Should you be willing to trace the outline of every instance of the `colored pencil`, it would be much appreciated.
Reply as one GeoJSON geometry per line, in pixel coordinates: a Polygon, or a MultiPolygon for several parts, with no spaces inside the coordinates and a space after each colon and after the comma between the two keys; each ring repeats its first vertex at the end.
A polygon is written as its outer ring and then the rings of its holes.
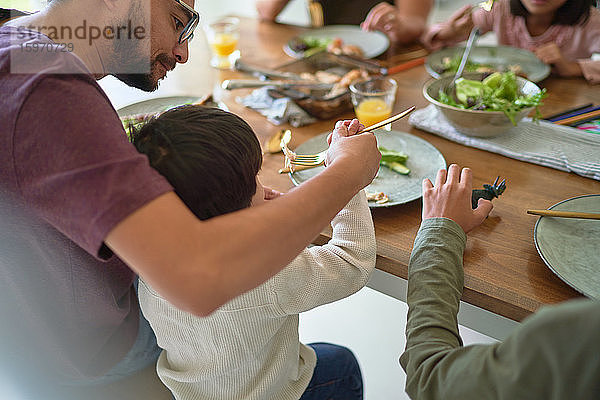
{"type": "Polygon", "coordinates": [[[600,106],[593,106],[577,111],[552,119],[551,122],[557,122],[562,120],[580,115],[586,113],[598,110],[600,110],[600,106]]]}
{"type": "Polygon", "coordinates": [[[566,115],[592,107],[593,107],[593,103],[590,103],[570,109],[565,110],[560,112],[543,118],[543,120],[549,120],[549,121],[562,117],[566,116],[566,115]]]}
{"type": "Polygon", "coordinates": [[[575,123],[583,122],[584,120],[588,120],[600,117],[600,109],[597,109],[597,110],[589,112],[568,118],[564,119],[554,122],[555,124],[562,125],[569,125],[575,123]]]}

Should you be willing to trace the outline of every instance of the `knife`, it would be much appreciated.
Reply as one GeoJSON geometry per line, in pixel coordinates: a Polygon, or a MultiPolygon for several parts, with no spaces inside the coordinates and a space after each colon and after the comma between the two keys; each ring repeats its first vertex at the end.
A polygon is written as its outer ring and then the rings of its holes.
{"type": "Polygon", "coordinates": [[[272,78],[294,80],[301,80],[301,77],[297,74],[290,72],[278,71],[270,69],[254,66],[244,63],[241,59],[237,59],[234,66],[236,70],[243,72],[249,73],[260,78],[272,78]]]}
{"type": "Polygon", "coordinates": [[[363,68],[369,72],[382,75],[388,75],[388,69],[382,66],[377,62],[353,56],[342,54],[331,54],[338,59],[340,63],[361,68],[363,68]]]}
{"type": "Polygon", "coordinates": [[[255,80],[233,79],[223,81],[222,88],[226,90],[231,90],[245,88],[258,88],[267,86],[285,89],[297,87],[302,87],[310,89],[330,89],[335,85],[330,83],[323,83],[307,81],[267,81],[255,80]]]}
{"type": "Polygon", "coordinates": [[[329,52],[325,49],[322,49],[306,57],[305,59],[312,64],[318,67],[324,67],[324,64],[342,65],[352,67],[362,68],[371,73],[386,75],[388,74],[388,69],[381,66],[378,62],[358,57],[341,54],[336,54],[329,52]]]}

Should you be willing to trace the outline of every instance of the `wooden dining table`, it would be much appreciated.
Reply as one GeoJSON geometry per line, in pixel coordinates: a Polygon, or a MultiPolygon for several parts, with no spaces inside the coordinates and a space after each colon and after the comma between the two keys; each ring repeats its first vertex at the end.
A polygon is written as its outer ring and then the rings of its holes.
{"type": "MultiPolygon", "coordinates": [[[[600,193],[600,181],[582,177],[575,174],[525,162],[459,144],[413,127],[404,119],[393,124],[392,129],[409,133],[428,141],[442,153],[448,165],[453,163],[473,169],[473,186],[478,187],[491,182],[498,176],[506,178],[507,189],[501,197],[494,200],[494,209],[482,225],[469,233],[464,258],[464,289],[459,320],[462,324],[501,340],[522,320],[543,306],[581,297],[579,293],[561,280],[546,266],[536,250],[534,242],[534,226],[539,217],[526,214],[527,209],[543,209],[563,200],[576,196],[600,193]]],[[[418,199],[408,203],[391,207],[372,209],[377,241],[377,269],[368,286],[405,301],[409,257],[421,220],[421,201],[418,199]]],[[[309,28],[261,21],[250,18],[241,18],[239,43],[242,59],[248,63],[271,68],[293,61],[283,50],[285,42],[309,28]]],[[[280,129],[292,129],[292,139],[288,147],[293,149],[314,136],[332,130],[336,119],[353,119],[354,113],[349,111],[335,118],[296,128],[285,125],[276,126],[260,114],[239,104],[235,98],[248,94],[251,90],[221,91],[216,85],[215,96],[227,106],[229,110],[243,117],[252,127],[263,144],[280,129]]],[[[562,79],[550,76],[539,84],[547,89],[548,94],[541,109],[542,115],[548,115],[585,103],[600,103],[600,87],[591,86],[583,79],[562,79]]],[[[423,85],[430,77],[422,64],[391,76],[399,83],[394,111],[398,112],[414,105],[421,109],[429,104],[422,94],[423,85]]],[[[284,161],[282,153],[270,154],[265,152],[260,178],[263,184],[284,192],[290,190],[293,186],[289,175],[277,173],[284,161]]],[[[225,79],[248,78],[247,74],[229,70],[215,71],[217,83],[225,79]]],[[[378,59],[392,67],[404,49],[390,49],[378,59]]],[[[325,229],[313,242],[322,244],[330,238],[331,230],[325,229]]],[[[189,63],[201,63],[208,54],[195,54],[192,50],[189,63]]],[[[169,77],[164,84],[171,84],[169,77]]]]}

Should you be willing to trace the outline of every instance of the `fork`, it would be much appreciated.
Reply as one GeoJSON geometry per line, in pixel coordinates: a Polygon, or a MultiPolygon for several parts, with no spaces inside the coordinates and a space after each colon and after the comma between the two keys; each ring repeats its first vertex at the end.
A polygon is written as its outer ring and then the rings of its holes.
{"type": "MultiPolygon", "coordinates": [[[[289,163],[295,166],[310,167],[314,167],[322,165],[326,159],[327,149],[321,152],[316,154],[296,154],[294,160],[290,159],[289,163]]],[[[377,123],[365,128],[357,133],[358,134],[369,132],[376,129],[380,128],[401,118],[405,116],[414,111],[416,107],[413,106],[408,109],[402,112],[387,119],[377,123]]]]}

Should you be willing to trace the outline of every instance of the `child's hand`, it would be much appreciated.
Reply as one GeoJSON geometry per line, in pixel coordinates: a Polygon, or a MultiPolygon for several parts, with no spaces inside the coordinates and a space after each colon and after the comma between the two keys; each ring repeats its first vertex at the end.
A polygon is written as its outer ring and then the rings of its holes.
{"type": "Polygon", "coordinates": [[[428,178],[423,181],[423,201],[422,218],[423,220],[436,217],[443,217],[451,219],[460,225],[465,234],[482,223],[488,215],[492,209],[492,202],[484,199],[480,199],[477,207],[474,211],[471,206],[472,184],[472,174],[470,168],[465,168],[461,171],[458,165],[453,164],[449,166],[448,171],[442,169],[438,172],[434,186],[428,178]]]}
{"type": "Polygon", "coordinates": [[[564,58],[558,46],[553,42],[541,46],[533,51],[540,60],[547,64],[551,64],[559,75],[564,76],[581,76],[582,72],[578,63],[574,61],[570,61],[564,58]]]}
{"type": "Polygon", "coordinates": [[[436,50],[445,46],[462,41],[467,39],[471,30],[473,29],[474,25],[471,15],[472,11],[472,5],[465,5],[453,14],[448,21],[433,27],[422,37],[422,42],[429,50],[436,50]]]}

